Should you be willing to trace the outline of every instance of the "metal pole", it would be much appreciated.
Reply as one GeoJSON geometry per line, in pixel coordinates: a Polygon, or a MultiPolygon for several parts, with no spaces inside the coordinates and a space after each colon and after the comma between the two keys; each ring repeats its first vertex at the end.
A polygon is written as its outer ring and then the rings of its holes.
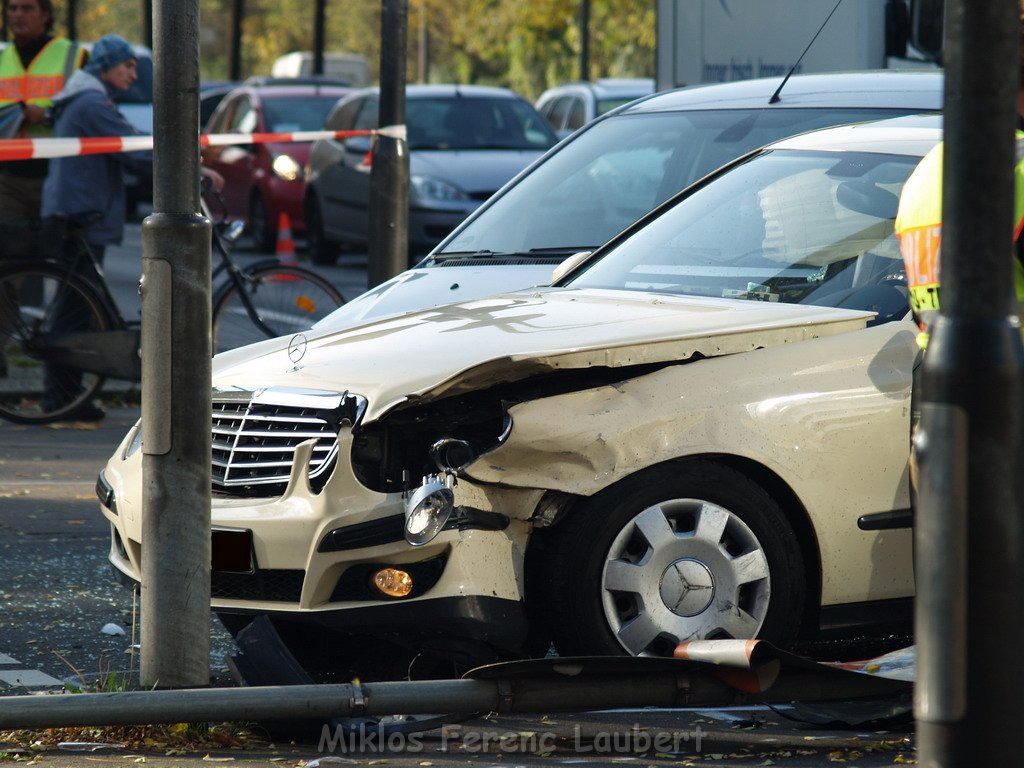
{"type": "Polygon", "coordinates": [[[153,23],[153,0],[141,0],[142,8],[142,18],[141,25],[142,41],[144,45],[152,49],[153,43],[153,35],[152,31],[153,23]]]}
{"type": "Polygon", "coordinates": [[[927,766],[1011,765],[1021,760],[1013,735],[1021,720],[1024,667],[1013,660],[1013,646],[1024,631],[1021,603],[1024,580],[1024,512],[1020,487],[1024,350],[1013,313],[1014,139],[1018,19],[1018,0],[951,0],[946,3],[945,100],[941,313],[933,330],[922,369],[920,451],[920,503],[916,518],[918,678],[915,707],[918,722],[919,764],[927,766]]]}
{"type": "MultiPolygon", "coordinates": [[[[214,721],[326,720],[333,717],[411,714],[426,712],[464,714],[483,712],[516,714],[645,707],[723,706],[751,700],[704,670],[646,672],[573,676],[559,675],[517,676],[513,678],[378,682],[360,685],[338,684],[84,694],[69,696],[13,696],[0,698],[0,729],[123,725],[214,721]]],[[[786,671],[758,701],[824,700],[884,695],[907,690],[903,683],[854,674],[786,671]]]]}
{"type": "MultiPolygon", "coordinates": [[[[73,41],[77,40],[77,0],[68,0],[67,5],[67,19],[66,23],[68,39],[73,41]]],[[[5,12],[6,10],[6,2],[5,4],[5,12]]]]}
{"type": "Polygon", "coordinates": [[[242,34],[242,22],[245,12],[245,0],[232,0],[230,25],[231,33],[229,60],[229,79],[235,81],[241,80],[241,56],[242,34]]]}
{"type": "MultiPolygon", "coordinates": [[[[372,287],[406,270],[409,258],[408,221],[409,168],[408,146],[405,139],[381,135],[376,138],[372,149],[369,204],[368,285],[372,287]]],[[[406,110],[405,96],[408,0],[382,0],[382,35],[380,61],[380,93],[379,126],[404,126],[406,110]]]]}
{"type": "Polygon", "coordinates": [[[324,69],[325,29],[326,0],[316,0],[315,4],[314,33],[313,68],[313,74],[318,75],[323,75],[324,69]]]}
{"type": "Polygon", "coordinates": [[[145,686],[194,687],[209,683],[211,418],[211,319],[210,296],[211,224],[199,212],[198,88],[199,84],[199,0],[157,0],[154,21],[154,213],[143,222],[142,336],[143,514],[142,528],[145,554],[142,559],[141,620],[141,680],[145,686]]]}
{"type": "Polygon", "coordinates": [[[581,46],[580,51],[580,79],[587,82],[590,78],[589,53],[590,0],[581,0],[579,25],[580,31],[581,46]]]}

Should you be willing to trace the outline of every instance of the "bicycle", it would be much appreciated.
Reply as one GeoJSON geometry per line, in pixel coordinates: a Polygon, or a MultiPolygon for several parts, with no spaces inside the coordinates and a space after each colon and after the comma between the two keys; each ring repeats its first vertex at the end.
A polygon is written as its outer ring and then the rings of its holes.
{"type": "MultiPolygon", "coordinates": [[[[64,221],[22,222],[20,236],[34,239],[33,259],[16,259],[0,266],[0,418],[16,423],[43,424],[71,417],[98,394],[107,378],[136,382],[141,381],[140,322],[125,320],[104,278],[102,268],[85,239],[83,222],[64,221]]],[[[212,329],[213,353],[304,330],[344,303],[343,295],[322,276],[300,266],[284,264],[272,257],[240,268],[230,257],[228,246],[236,241],[243,227],[219,221],[213,227],[213,247],[221,259],[213,274],[212,329]]],[[[203,212],[213,220],[204,199],[203,212]]]]}

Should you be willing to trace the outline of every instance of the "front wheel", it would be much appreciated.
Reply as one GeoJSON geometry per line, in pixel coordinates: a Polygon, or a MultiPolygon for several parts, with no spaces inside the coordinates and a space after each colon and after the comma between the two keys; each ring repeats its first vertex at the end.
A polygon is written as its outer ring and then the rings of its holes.
{"type": "Polygon", "coordinates": [[[215,301],[213,312],[213,351],[216,353],[275,337],[293,334],[306,329],[345,303],[342,294],[320,275],[300,267],[282,266],[267,266],[242,272],[236,281],[230,279],[215,301]]]}
{"type": "Polygon", "coordinates": [[[17,423],[38,424],[74,418],[101,389],[106,377],[84,369],[94,357],[102,355],[103,346],[97,335],[113,328],[114,322],[95,290],[88,284],[58,265],[43,263],[14,265],[0,271],[0,418],[17,423]]]}
{"type": "Polygon", "coordinates": [[[548,620],[552,623],[556,647],[562,655],[623,654],[638,656],[668,656],[682,640],[760,637],[786,645],[798,632],[807,591],[805,569],[796,535],[778,504],[764,490],[740,473],[709,461],[687,464],[668,464],[643,472],[590,499],[550,532],[555,544],[545,558],[549,596],[548,620]]]}

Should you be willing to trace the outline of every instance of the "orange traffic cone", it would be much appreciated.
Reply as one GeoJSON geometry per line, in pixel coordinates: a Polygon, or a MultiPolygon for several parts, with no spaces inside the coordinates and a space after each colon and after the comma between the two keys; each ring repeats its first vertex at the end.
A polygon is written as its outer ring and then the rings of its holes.
{"type": "Polygon", "coordinates": [[[279,262],[284,265],[293,266],[298,266],[295,246],[291,230],[290,218],[288,214],[282,211],[279,215],[278,229],[277,233],[275,254],[279,262]]]}

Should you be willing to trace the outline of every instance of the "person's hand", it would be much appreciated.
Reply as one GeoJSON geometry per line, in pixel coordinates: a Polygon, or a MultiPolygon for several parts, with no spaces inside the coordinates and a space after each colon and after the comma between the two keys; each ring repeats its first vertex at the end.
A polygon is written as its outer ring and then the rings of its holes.
{"type": "Polygon", "coordinates": [[[24,120],[26,124],[37,124],[42,122],[45,118],[45,109],[37,105],[26,104],[23,109],[24,120]]]}
{"type": "Polygon", "coordinates": [[[217,192],[221,192],[225,182],[223,176],[214,170],[201,166],[201,179],[203,188],[211,188],[217,192]]]}

